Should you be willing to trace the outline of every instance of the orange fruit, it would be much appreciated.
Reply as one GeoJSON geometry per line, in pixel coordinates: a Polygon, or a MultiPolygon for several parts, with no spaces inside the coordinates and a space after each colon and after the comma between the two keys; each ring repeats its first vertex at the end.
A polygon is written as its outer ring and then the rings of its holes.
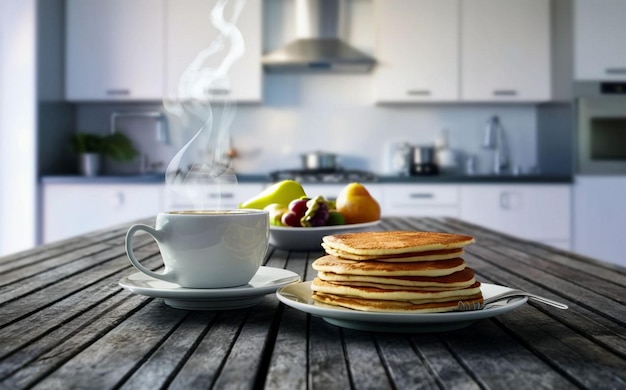
{"type": "Polygon", "coordinates": [[[338,195],[336,202],[336,209],[344,216],[346,224],[352,224],[370,222],[379,220],[381,215],[380,204],[370,194],[362,184],[354,182],[349,184],[342,189],[338,195]]]}

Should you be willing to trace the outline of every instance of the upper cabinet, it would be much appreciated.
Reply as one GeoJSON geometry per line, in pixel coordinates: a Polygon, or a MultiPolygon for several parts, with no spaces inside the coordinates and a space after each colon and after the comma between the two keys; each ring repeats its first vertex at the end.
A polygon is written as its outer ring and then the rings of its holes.
{"type": "Polygon", "coordinates": [[[461,95],[463,100],[478,101],[546,101],[551,98],[550,9],[550,0],[503,1],[499,0],[463,0],[461,4],[461,35],[462,45],[461,64],[461,95]]]}
{"type": "Polygon", "coordinates": [[[218,0],[169,0],[166,5],[167,13],[166,60],[166,97],[198,98],[210,100],[232,100],[254,102],[262,100],[262,68],[261,64],[262,42],[262,0],[249,0],[245,3],[230,1],[224,9],[224,18],[218,28],[213,25],[211,13],[218,0]],[[239,4],[245,4],[238,15],[236,8],[239,4]],[[239,33],[229,25],[233,20],[239,33]]]}
{"type": "Polygon", "coordinates": [[[458,69],[459,57],[459,0],[383,0],[377,2],[375,13],[378,19],[376,85],[377,100],[381,102],[446,101],[455,101],[459,99],[459,73],[458,69]]]}
{"type": "Polygon", "coordinates": [[[575,79],[580,80],[626,80],[626,0],[576,0],[574,4],[575,79]]]}
{"type": "Polygon", "coordinates": [[[134,100],[160,100],[163,95],[164,25],[164,0],[67,0],[66,5],[67,28],[66,33],[66,99],[71,101],[134,100]]]}
{"type": "Polygon", "coordinates": [[[183,75],[188,86],[192,83],[203,92],[193,96],[209,100],[261,101],[262,92],[261,83],[262,77],[261,57],[262,43],[262,0],[250,0],[243,2],[228,1],[222,18],[214,17],[223,34],[214,26],[211,13],[218,0],[67,0],[66,63],[66,99],[73,101],[159,101],[166,97],[179,96],[178,87],[183,75]],[[235,19],[240,34],[228,25],[235,19]],[[238,17],[234,7],[239,4],[244,4],[238,17]]]}
{"type": "Polygon", "coordinates": [[[550,0],[507,1],[490,0],[380,0],[376,4],[378,32],[377,56],[379,60],[376,73],[376,98],[378,102],[398,102],[427,101],[516,102],[545,101],[551,98],[550,55],[550,0]]]}

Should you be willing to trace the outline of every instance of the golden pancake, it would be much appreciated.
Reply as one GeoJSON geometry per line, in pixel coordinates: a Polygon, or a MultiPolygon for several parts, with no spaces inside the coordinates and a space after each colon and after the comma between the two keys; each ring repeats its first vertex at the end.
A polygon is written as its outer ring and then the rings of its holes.
{"type": "Polygon", "coordinates": [[[474,296],[481,294],[480,283],[476,282],[472,285],[464,289],[435,291],[423,290],[411,290],[407,289],[395,290],[391,290],[360,286],[349,286],[341,284],[323,281],[319,278],[315,278],[311,284],[312,291],[343,296],[349,296],[368,299],[395,300],[400,301],[429,301],[441,300],[474,296]]]}
{"type": "Polygon", "coordinates": [[[329,247],[339,251],[360,255],[367,255],[374,256],[399,254],[458,248],[465,246],[474,242],[474,238],[470,236],[437,232],[397,231],[371,231],[367,232],[360,232],[331,235],[323,237],[323,242],[329,247]]]}
{"type": "Polygon", "coordinates": [[[330,247],[328,244],[322,243],[322,247],[325,249],[326,253],[336,257],[353,260],[373,260],[391,262],[404,262],[427,261],[442,260],[456,258],[462,256],[464,252],[462,248],[457,248],[444,250],[430,251],[391,255],[362,255],[346,252],[330,247]]]}
{"type": "Polygon", "coordinates": [[[329,272],[318,271],[317,277],[325,281],[349,285],[359,285],[392,289],[412,287],[413,288],[424,288],[431,287],[435,289],[456,289],[470,287],[475,281],[474,271],[467,266],[465,269],[448,275],[435,277],[413,276],[380,276],[340,274],[329,272]]]}
{"type": "Polygon", "coordinates": [[[338,274],[361,275],[398,276],[426,276],[431,277],[449,275],[456,272],[461,271],[465,268],[465,261],[461,258],[445,260],[416,262],[406,263],[393,263],[373,261],[358,261],[342,259],[330,255],[326,255],[315,260],[312,264],[313,269],[319,272],[332,272],[338,274]]]}
{"type": "Polygon", "coordinates": [[[459,302],[472,305],[476,303],[482,304],[483,300],[482,295],[477,295],[437,302],[423,302],[395,301],[371,299],[366,299],[354,297],[339,296],[332,294],[314,292],[312,297],[315,301],[332,306],[338,306],[361,311],[376,312],[399,312],[422,313],[435,313],[448,312],[458,310],[459,302]]]}

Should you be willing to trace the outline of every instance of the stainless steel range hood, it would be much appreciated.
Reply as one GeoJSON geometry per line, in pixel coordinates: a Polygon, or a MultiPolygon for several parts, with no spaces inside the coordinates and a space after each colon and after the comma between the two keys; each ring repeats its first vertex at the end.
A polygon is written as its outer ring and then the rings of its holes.
{"type": "Polygon", "coordinates": [[[340,0],[294,0],[295,4],[296,28],[297,39],[283,47],[264,56],[263,61],[264,68],[271,72],[288,71],[297,72],[322,71],[333,72],[368,72],[376,63],[375,59],[343,42],[339,37],[340,0]]]}

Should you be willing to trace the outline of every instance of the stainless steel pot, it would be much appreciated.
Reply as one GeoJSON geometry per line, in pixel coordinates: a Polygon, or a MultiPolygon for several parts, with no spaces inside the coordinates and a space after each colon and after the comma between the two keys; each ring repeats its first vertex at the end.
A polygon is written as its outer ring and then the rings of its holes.
{"type": "Polygon", "coordinates": [[[438,166],[436,162],[435,155],[435,150],[434,146],[414,146],[412,156],[413,154],[413,161],[411,167],[411,175],[429,175],[438,173],[438,166]]]}
{"type": "Polygon", "coordinates": [[[335,154],[317,151],[315,152],[308,153],[301,155],[302,160],[303,168],[307,170],[318,170],[331,171],[337,169],[337,155],[335,154]]]}

